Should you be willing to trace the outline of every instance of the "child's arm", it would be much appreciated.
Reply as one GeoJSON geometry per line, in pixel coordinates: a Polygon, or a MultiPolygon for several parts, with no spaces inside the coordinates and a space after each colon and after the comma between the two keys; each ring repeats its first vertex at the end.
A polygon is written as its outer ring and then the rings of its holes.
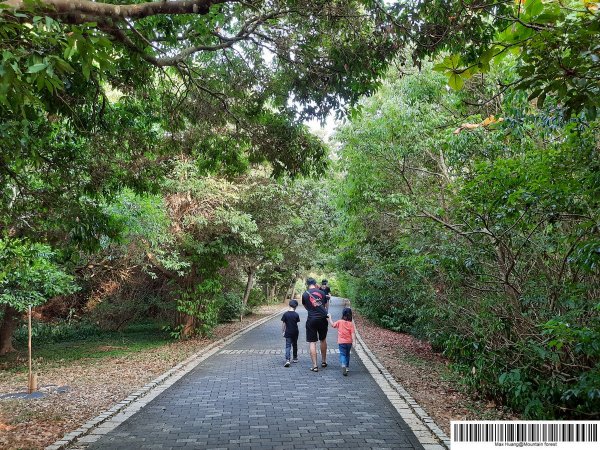
{"type": "Polygon", "coordinates": [[[331,318],[331,314],[328,314],[327,318],[332,327],[337,328],[338,328],[340,320],[334,322],[331,318]]]}
{"type": "Polygon", "coordinates": [[[355,326],[356,325],[352,324],[353,325],[352,328],[351,336],[352,340],[352,343],[356,343],[356,341],[355,326]]]}
{"type": "Polygon", "coordinates": [[[282,333],[284,337],[285,335],[286,327],[286,323],[282,321],[282,333]]]}

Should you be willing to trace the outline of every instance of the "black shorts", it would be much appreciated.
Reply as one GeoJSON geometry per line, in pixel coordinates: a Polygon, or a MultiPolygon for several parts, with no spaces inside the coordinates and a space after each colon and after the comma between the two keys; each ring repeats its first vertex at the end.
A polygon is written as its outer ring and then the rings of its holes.
{"type": "Polygon", "coordinates": [[[328,322],[326,318],[320,319],[311,319],[307,320],[306,325],[306,338],[307,342],[317,342],[317,340],[322,341],[326,339],[328,328],[328,322]]]}

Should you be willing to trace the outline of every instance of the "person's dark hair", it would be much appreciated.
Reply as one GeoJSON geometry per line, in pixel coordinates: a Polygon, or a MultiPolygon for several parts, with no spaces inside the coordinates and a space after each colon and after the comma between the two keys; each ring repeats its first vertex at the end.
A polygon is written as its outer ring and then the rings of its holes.
{"type": "Polygon", "coordinates": [[[342,314],[342,320],[351,321],[352,321],[352,312],[351,308],[347,307],[343,309],[342,314]]]}
{"type": "Polygon", "coordinates": [[[327,279],[323,279],[321,284],[327,284],[328,282],[328,280],[327,279]]]}
{"type": "Polygon", "coordinates": [[[294,308],[294,309],[298,307],[298,302],[295,300],[290,300],[289,305],[290,307],[294,308]]]}
{"type": "Polygon", "coordinates": [[[312,285],[316,285],[317,283],[315,279],[313,278],[308,278],[306,281],[307,286],[312,285]]]}

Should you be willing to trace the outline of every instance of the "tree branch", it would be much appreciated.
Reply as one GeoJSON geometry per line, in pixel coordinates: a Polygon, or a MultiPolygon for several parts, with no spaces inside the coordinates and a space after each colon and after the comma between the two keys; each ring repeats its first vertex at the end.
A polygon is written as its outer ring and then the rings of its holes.
{"type": "MultiPolygon", "coordinates": [[[[104,22],[99,22],[99,28],[103,31],[109,34],[140,55],[146,61],[157,67],[176,66],[194,54],[199,52],[206,51],[212,52],[222,50],[233,47],[235,43],[245,40],[249,40],[259,27],[268,20],[280,17],[291,12],[290,10],[278,10],[258,16],[252,17],[245,22],[237,33],[230,37],[223,36],[216,33],[210,33],[218,39],[220,43],[210,44],[201,44],[188,47],[171,56],[160,57],[150,54],[139,48],[131,38],[127,35],[123,29],[117,26],[108,26],[109,19],[104,22]]],[[[132,29],[146,44],[156,48],[153,44],[136,30],[132,29]]]]}
{"type": "MultiPolygon", "coordinates": [[[[75,18],[82,15],[101,18],[126,19],[138,19],[157,15],[200,14],[207,14],[211,6],[228,2],[233,0],[195,0],[153,1],[136,4],[118,5],[86,0],[41,0],[42,10],[50,16],[61,16],[66,15],[75,18]]],[[[26,1],[22,0],[7,0],[3,3],[17,10],[27,9],[26,1]]]]}

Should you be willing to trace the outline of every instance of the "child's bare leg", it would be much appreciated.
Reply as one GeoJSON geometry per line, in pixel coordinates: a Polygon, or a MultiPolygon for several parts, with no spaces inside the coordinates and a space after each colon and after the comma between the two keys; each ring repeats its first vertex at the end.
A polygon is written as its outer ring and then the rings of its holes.
{"type": "MultiPolygon", "coordinates": [[[[324,340],[320,341],[320,348],[322,360],[323,364],[327,362],[327,343],[325,338],[324,340]]],[[[316,359],[315,357],[315,361],[316,363],[316,359]]]]}

